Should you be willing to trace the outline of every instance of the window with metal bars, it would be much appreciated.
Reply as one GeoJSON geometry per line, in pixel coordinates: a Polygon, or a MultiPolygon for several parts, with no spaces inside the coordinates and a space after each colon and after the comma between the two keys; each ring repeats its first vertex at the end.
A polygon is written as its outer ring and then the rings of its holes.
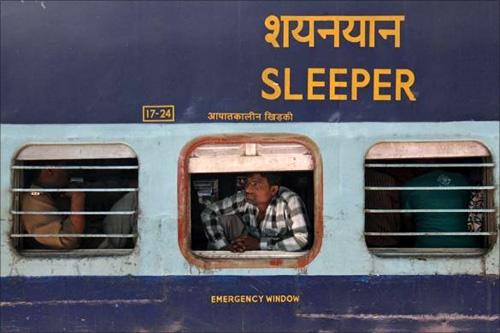
{"type": "Polygon", "coordinates": [[[494,194],[495,188],[493,176],[493,169],[495,165],[487,148],[480,143],[473,141],[451,141],[446,142],[385,142],[374,145],[368,152],[365,159],[365,239],[368,249],[377,255],[460,255],[478,255],[486,253],[496,240],[497,228],[495,220],[494,194]]]}
{"type": "Polygon", "coordinates": [[[86,144],[50,145],[28,145],[19,151],[11,168],[13,183],[12,191],[13,203],[11,213],[13,221],[11,236],[14,247],[24,255],[116,255],[129,253],[135,246],[137,238],[138,172],[138,162],[135,152],[129,147],[123,144],[86,144]]]}

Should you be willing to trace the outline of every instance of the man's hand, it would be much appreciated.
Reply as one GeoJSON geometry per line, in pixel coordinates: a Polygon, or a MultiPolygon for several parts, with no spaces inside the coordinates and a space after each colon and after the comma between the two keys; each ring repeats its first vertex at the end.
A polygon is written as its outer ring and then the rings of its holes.
{"type": "MultiPolygon", "coordinates": [[[[76,212],[85,211],[85,192],[66,192],[64,195],[70,198],[71,202],[71,211],[76,212]]],[[[83,233],[85,226],[85,215],[70,215],[70,219],[74,229],[75,233],[83,233]]]]}
{"type": "Polygon", "coordinates": [[[85,203],[85,192],[65,192],[64,195],[65,196],[71,199],[71,202],[80,203],[85,203]]]}
{"type": "Polygon", "coordinates": [[[232,243],[228,246],[230,251],[233,252],[243,252],[253,250],[260,250],[260,241],[252,236],[246,235],[245,236],[241,236],[232,241],[232,243]]]}

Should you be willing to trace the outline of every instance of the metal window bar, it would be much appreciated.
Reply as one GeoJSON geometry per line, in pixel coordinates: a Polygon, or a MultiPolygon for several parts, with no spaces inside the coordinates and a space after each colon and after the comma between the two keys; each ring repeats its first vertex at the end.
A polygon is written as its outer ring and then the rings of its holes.
{"type": "Polygon", "coordinates": [[[497,232],[365,232],[364,235],[367,236],[486,236],[497,235],[497,232]]]}
{"type": "Polygon", "coordinates": [[[136,192],[140,189],[136,188],[12,188],[11,191],[19,193],[20,192],[136,192]]]}
{"type": "Polygon", "coordinates": [[[78,211],[74,212],[72,211],[16,211],[12,210],[10,214],[19,215],[131,215],[136,214],[137,211],[133,210],[134,211],[78,211]]]}
{"type": "Polygon", "coordinates": [[[391,187],[369,186],[365,187],[365,190],[373,191],[406,190],[427,190],[425,191],[432,190],[438,191],[445,190],[495,190],[495,186],[487,185],[489,186],[457,186],[437,187],[433,186],[429,187],[423,187],[425,186],[419,187],[397,187],[399,186],[391,187]]]}
{"type": "MultiPolygon", "coordinates": [[[[69,170],[112,171],[139,170],[139,165],[83,165],[76,163],[72,165],[12,165],[11,169],[17,177],[14,179],[19,179],[19,174],[25,171],[50,169],[69,170]]],[[[13,193],[14,200],[19,200],[21,194],[33,192],[47,193],[76,192],[110,193],[123,192],[138,192],[139,189],[135,187],[127,187],[105,188],[100,187],[88,188],[84,187],[74,188],[26,188],[21,184],[16,183],[11,190],[13,193]]],[[[25,233],[17,229],[13,229],[13,233],[10,236],[13,240],[20,241],[27,238],[45,238],[54,237],[61,238],[65,237],[72,238],[84,238],[101,239],[106,238],[137,239],[138,233],[120,234],[36,234],[25,233]]],[[[23,211],[17,206],[10,212],[17,217],[24,215],[134,215],[138,212],[134,210],[126,211],[80,211],[76,212],[66,211],[23,211]]],[[[100,254],[103,250],[98,249],[100,254]]]]}
{"type": "Polygon", "coordinates": [[[21,252],[23,256],[28,257],[44,257],[49,255],[52,257],[61,257],[65,258],[70,257],[91,256],[95,257],[102,256],[110,256],[125,255],[130,253],[134,250],[131,248],[121,248],[92,249],[84,249],[78,248],[80,249],[22,249],[21,252]]]}
{"type": "MultiPolygon", "coordinates": [[[[25,186],[23,177],[19,176],[18,172],[13,172],[14,176],[12,180],[13,181],[12,186],[15,187],[21,187],[25,186]]],[[[13,195],[13,201],[12,210],[21,210],[21,195],[13,195]]],[[[23,232],[21,224],[17,216],[12,225],[12,233],[19,233],[23,232]]],[[[16,249],[23,248],[24,244],[23,243],[23,239],[13,239],[13,244],[16,249]]]]}
{"type": "Polygon", "coordinates": [[[403,248],[399,247],[389,248],[377,248],[373,247],[369,249],[373,253],[377,255],[386,257],[417,256],[426,256],[439,257],[444,256],[448,257],[452,256],[453,257],[476,256],[485,254],[488,250],[485,248],[403,248]]]}
{"type": "Polygon", "coordinates": [[[49,165],[39,166],[27,166],[15,165],[10,168],[16,170],[35,170],[52,169],[75,170],[132,170],[139,169],[139,166],[135,165],[131,165],[123,166],[124,165],[116,166],[101,166],[97,165],[89,166],[84,166],[80,165],[74,166],[49,165]]]}
{"type": "Polygon", "coordinates": [[[55,237],[62,238],[62,237],[81,238],[133,238],[137,237],[137,234],[133,233],[135,234],[11,234],[10,237],[15,238],[20,238],[41,237],[46,238],[51,237],[55,237]]]}
{"type": "Polygon", "coordinates": [[[493,209],[365,209],[365,213],[469,213],[473,212],[482,213],[493,213],[497,210],[493,209]]]}
{"type": "Polygon", "coordinates": [[[396,164],[376,163],[369,163],[364,165],[365,167],[374,168],[408,168],[429,167],[434,168],[445,167],[483,167],[492,168],[496,165],[493,163],[431,163],[427,164],[423,163],[400,163],[396,164]]]}

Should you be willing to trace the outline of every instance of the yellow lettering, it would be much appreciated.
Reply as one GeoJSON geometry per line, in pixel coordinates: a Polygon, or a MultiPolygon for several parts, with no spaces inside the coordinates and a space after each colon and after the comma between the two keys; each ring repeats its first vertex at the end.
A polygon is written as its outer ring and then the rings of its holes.
{"type": "Polygon", "coordinates": [[[284,99],[287,100],[303,100],[303,95],[299,93],[295,94],[291,92],[291,87],[290,68],[285,68],[284,71],[284,91],[285,89],[284,95],[284,99]]]}
{"type": "Polygon", "coordinates": [[[411,89],[412,86],[415,82],[415,74],[411,70],[407,69],[396,69],[395,95],[395,99],[400,102],[401,98],[401,91],[404,90],[406,95],[410,101],[414,101],[417,99],[411,89]],[[403,80],[403,77],[406,77],[406,80],[403,80]]]}
{"type": "Polygon", "coordinates": [[[315,81],[314,79],[314,75],[319,74],[325,74],[325,68],[308,68],[307,75],[307,99],[310,100],[325,100],[325,95],[323,94],[315,94],[314,92],[314,88],[317,87],[325,87],[325,82],[323,81],[315,81]]]}
{"type": "MultiPolygon", "coordinates": [[[[265,86],[261,91],[262,98],[269,100],[301,101],[305,99],[309,101],[323,101],[327,99],[331,101],[344,101],[351,100],[356,102],[359,98],[359,94],[362,89],[372,89],[372,101],[386,101],[407,99],[414,102],[416,98],[413,88],[416,80],[414,72],[410,69],[377,68],[370,70],[363,68],[325,68],[313,67],[307,68],[306,78],[307,80],[305,90],[298,90],[298,86],[293,86],[292,78],[292,69],[288,67],[281,69],[270,67],[263,69],[262,80],[265,86]],[[367,88],[372,84],[373,88],[367,88]]],[[[278,121],[289,120],[282,117],[277,117],[270,113],[266,113],[266,120],[273,115],[271,120],[278,121]]],[[[229,120],[237,117],[232,113],[229,120]]]]}
{"type": "Polygon", "coordinates": [[[380,69],[376,68],[373,74],[374,78],[373,89],[373,99],[376,101],[390,101],[391,99],[391,95],[389,94],[381,94],[380,89],[385,88],[390,88],[391,86],[391,82],[381,82],[381,76],[384,75],[390,75],[391,73],[391,69],[387,69],[387,68],[380,69]]]}
{"type": "Polygon", "coordinates": [[[277,78],[279,74],[279,73],[278,69],[271,67],[269,67],[264,69],[261,76],[262,80],[262,82],[272,89],[272,92],[270,93],[262,89],[261,92],[261,97],[267,100],[274,100],[278,99],[281,95],[281,88],[279,84],[271,79],[270,76],[272,75],[277,78]]]}
{"type": "Polygon", "coordinates": [[[368,71],[364,69],[360,68],[354,68],[352,69],[351,78],[352,76],[351,82],[352,80],[351,87],[351,100],[357,100],[358,92],[358,88],[362,88],[367,87],[370,81],[370,75],[368,71]],[[360,77],[361,75],[362,79],[360,77]]]}
{"type": "Polygon", "coordinates": [[[330,76],[330,81],[329,96],[330,100],[347,100],[347,95],[345,94],[337,94],[336,89],[337,88],[346,88],[347,86],[347,82],[345,81],[337,81],[336,75],[339,74],[347,74],[347,69],[345,68],[330,68],[329,74],[330,76]]]}

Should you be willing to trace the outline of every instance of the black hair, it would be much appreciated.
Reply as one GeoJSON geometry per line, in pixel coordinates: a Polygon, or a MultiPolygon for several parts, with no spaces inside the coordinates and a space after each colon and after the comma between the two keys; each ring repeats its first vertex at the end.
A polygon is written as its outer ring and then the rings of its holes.
{"type": "MultiPolygon", "coordinates": [[[[71,164],[64,160],[38,160],[34,161],[31,161],[25,164],[29,166],[31,165],[48,166],[64,166],[69,165],[71,164]]],[[[39,178],[43,170],[46,170],[51,168],[46,167],[48,168],[42,169],[34,169],[29,172],[26,173],[25,180],[29,183],[35,183],[39,178]]]]}
{"type": "Polygon", "coordinates": [[[253,172],[248,174],[248,176],[250,176],[256,174],[257,174],[267,179],[267,183],[268,182],[270,186],[279,186],[281,182],[281,176],[279,173],[273,172],[253,172]]]}

